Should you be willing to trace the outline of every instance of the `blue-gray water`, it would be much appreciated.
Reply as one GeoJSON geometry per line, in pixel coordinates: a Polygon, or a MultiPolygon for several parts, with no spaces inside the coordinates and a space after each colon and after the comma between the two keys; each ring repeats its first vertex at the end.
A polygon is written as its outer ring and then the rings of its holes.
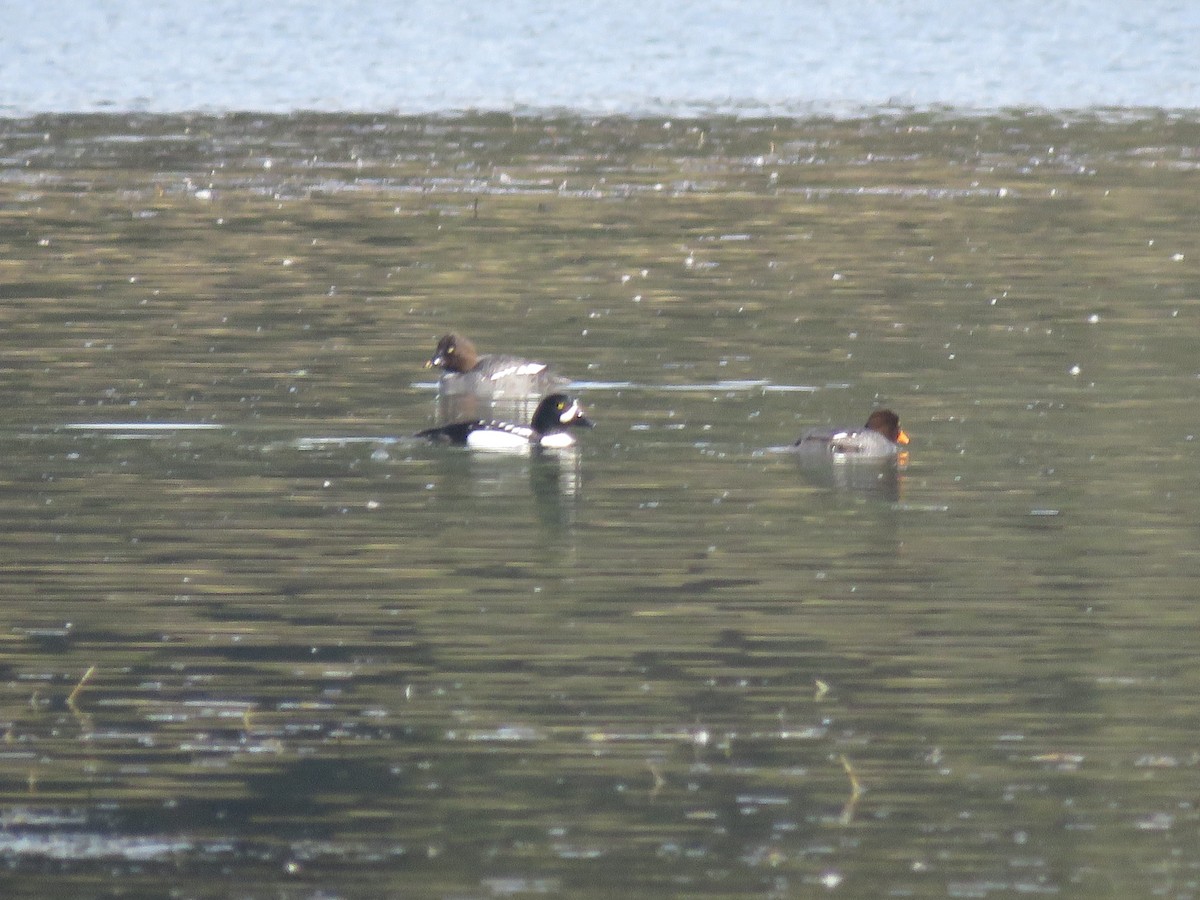
{"type": "Polygon", "coordinates": [[[0,3],[0,115],[16,116],[49,111],[348,111],[422,113],[470,109],[517,111],[557,109],[611,113],[855,114],[863,109],[953,107],[960,110],[1117,108],[1189,109],[1200,105],[1200,4],[1186,0],[1003,0],[914,0],[910,2],[733,2],[729,0],[549,3],[532,0],[404,3],[204,0],[8,3],[0,3]]]}

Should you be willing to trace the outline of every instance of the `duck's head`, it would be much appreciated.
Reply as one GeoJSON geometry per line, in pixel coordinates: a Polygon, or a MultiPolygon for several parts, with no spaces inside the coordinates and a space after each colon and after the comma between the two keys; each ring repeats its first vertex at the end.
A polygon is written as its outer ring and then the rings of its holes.
{"type": "Polygon", "coordinates": [[[478,354],[473,344],[469,339],[454,333],[449,333],[441,338],[433,355],[425,364],[426,368],[438,367],[450,372],[467,372],[474,368],[478,361],[478,354]]]}
{"type": "Polygon", "coordinates": [[[901,429],[899,416],[890,409],[880,409],[872,412],[865,425],[866,429],[880,434],[893,443],[901,445],[907,445],[910,437],[901,429]]]}
{"type": "Polygon", "coordinates": [[[595,425],[586,415],[581,404],[573,398],[561,393],[553,393],[544,398],[539,404],[534,413],[531,425],[534,430],[542,434],[565,430],[572,427],[585,427],[590,428],[595,425]]]}

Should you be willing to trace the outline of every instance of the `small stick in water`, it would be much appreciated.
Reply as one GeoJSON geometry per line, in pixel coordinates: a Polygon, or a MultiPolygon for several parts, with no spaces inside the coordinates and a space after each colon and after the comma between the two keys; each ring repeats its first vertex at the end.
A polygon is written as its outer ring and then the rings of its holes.
{"type": "Polygon", "coordinates": [[[96,670],[96,666],[92,665],[84,674],[67,699],[67,706],[74,712],[78,712],[76,704],[76,699],[85,685],[89,680],[96,670]]]}
{"type": "Polygon", "coordinates": [[[851,795],[843,809],[840,819],[841,825],[848,825],[853,817],[857,805],[864,791],[860,782],[850,762],[844,754],[838,756],[849,778],[851,787],[851,795]]]}

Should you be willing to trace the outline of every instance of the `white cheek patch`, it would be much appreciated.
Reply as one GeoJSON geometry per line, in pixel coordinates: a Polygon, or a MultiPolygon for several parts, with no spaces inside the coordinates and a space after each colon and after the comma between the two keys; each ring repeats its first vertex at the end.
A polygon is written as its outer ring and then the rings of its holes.
{"type": "Polygon", "coordinates": [[[570,406],[561,413],[559,418],[562,424],[567,425],[574,421],[583,414],[578,402],[573,401],[570,406]]]}
{"type": "Polygon", "coordinates": [[[547,365],[542,363],[525,363],[512,366],[494,372],[489,378],[489,380],[496,381],[507,377],[518,376],[535,376],[540,374],[547,369],[547,365]]]}

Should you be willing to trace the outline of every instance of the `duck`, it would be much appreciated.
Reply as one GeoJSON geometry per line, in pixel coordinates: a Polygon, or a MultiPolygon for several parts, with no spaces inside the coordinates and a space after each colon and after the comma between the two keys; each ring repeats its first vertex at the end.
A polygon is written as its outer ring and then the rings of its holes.
{"type": "Polygon", "coordinates": [[[527,452],[534,449],[566,449],[574,446],[576,440],[569,430],[576,427],[593,427],[594,423],[587,417],[581,404],[575,399],[561,392],[555,392],[542,399],[535,410],[528,426],[493,420],[462,421],[424,430],[415,434],[416,438],[484,450],[508,452],[527,452]]]}
{"type": "Polygon", "coordinates": [[[792,446],[801,452],[827,455],[837,459],[894,460],[900,457],[910,440],[906,432],[901,428],[899,416],[891,409],[877,409],[870,414],[864,426],[856,427],[812,429],[804,433],[792,446]]]}
{"type": "Polygon", "coordinates": [[[435,352],[425,364],[426,368],[441,368],[443,372],[438,383],[439,397],[471,395],[491,399],[540,397],[563,388],[569,383],[568,379],[554,373],[547,364],[514,356],[493,354],[479,355],[472,341],[458,333],[448,333],[439,340],[435,352]]]}

